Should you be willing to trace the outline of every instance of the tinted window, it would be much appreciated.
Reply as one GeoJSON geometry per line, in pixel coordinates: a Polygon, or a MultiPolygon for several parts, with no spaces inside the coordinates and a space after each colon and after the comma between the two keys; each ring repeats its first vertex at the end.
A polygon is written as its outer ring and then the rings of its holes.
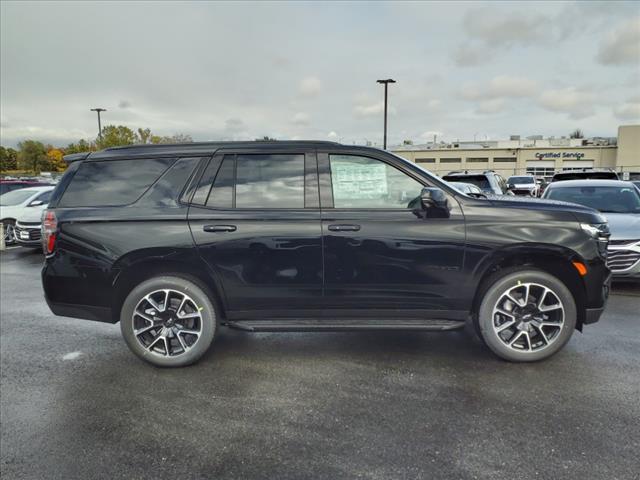
{"type": "Polygon", "coordinates": [[[601,187],[585,186],[583,187],[567,187],[553,188],[549,189],[545,198],[550,199],[580,204],[599,210],[605,213],[640,213],[640,195],[636,189],[627,186],[619,187],[601,187]]]}
{"type": "Polygon", "coordinates": [[[304,208],[304,155],[273,154],[269,155],[237,155],[235,204],[236,208],[304,208]]]}
{"type": "Polygon", "coordinates": [[[534,182],[534,178],[530,176],[512,176],[514,177],[509,177],[508,182],[510,184],[533,184],[534,182]]]}
{"type": "Polygon", "coordinates": [[[481,189],[491,191],[491,185],[489,181],[485,175],[466,175],[462,176],[454,175],[449,176],[444,176],[443,179],[450,182],[456,182],[456,181],[473,184],[477,186],[481,189]]]}
{"type": "Polygon", "coordinates": [[[200,157],[182,158],[175,162],[171,168],[159,178],[139,202],[148,205],[159,207],[178,207],[178,199],[188,180],[200,159],[200,157]]]}
{"type": "Polygon", "coordinates": [[[222,164],[218,171],[206,204],[207,206],[219,208],[233,208],[233,195],[235,160],[235,156],[231,155],[226,155],[223,160],[222,164]]]}
{"type": "Polygon", "coordinates": [[[51,190],[46,192],[45,192],[38,196],[35,200],[38,200],[43,202],[46,203],[48,202],[51,196],[53,191],[51,190]]]}
{"type": "Polygon", "coordinates": [[[399,170],[381,161],[367,157],[344,155],[330,155],[330,163],[334,204],[334,208],[409,208],[409,204],[420,195],[423,185],[399,170]]]}
{"type": "Polygon", "coordinates": [[[92,206],[125,205],[135,202],[163,173],[176,159],[151,159],[119,160],[91,162],[83,162],[78,169],[60,200],[59,206],[63,207],[76,206],[92,206]]]}

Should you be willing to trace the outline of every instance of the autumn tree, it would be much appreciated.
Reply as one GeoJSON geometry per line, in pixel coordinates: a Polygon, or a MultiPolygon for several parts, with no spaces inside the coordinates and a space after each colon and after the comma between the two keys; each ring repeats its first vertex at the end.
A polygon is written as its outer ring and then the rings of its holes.
{"type": "Polygon", "coordinates": [[[53,172],[61,172],[65,170],[67,166],[65,161],[63,159],[64,154],[62,150],[50,146],[47,151],[47,158],[50,164],[49,169],[53,172]]]}
{"type": "Polygon", "coordinates": [[[48,163],[47,152],[44,145],[40,142],[32,140],[26,140],[18,144],[19,149],[17,159],[19,168],[33,171],[36,175],[44,168],[46,168],[48,163]]]}

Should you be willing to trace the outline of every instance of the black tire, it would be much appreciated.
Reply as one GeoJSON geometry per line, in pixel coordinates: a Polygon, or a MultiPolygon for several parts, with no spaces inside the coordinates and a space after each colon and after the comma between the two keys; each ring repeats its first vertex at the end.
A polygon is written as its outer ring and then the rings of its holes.
{"type": "Polygon", "coordinates": [[[3,227],[3,234],[5,237],[5,245],[13,245],[16,243],[15,236],[15,230],[14,232],[15,224],[15,219],[2,219],[3,227]]]}
{"type": "MultiPolygon", "coordinates": [[[[180,367],[192,364],[199,360],[206,352],[213,341],[218,329],[218,316],[213,302],[206,290],[197,280],[176,274],[169,274],[152,278],[141,283],[132,290],[124,301],[121,311],[120,320],[121,332],[129,348],[140,358],[158,367],[180,367]],[[142,343],[146,334],[139,337],[134,333],[134,322],[145,321],[138,316],[134,319],[134,311],[148,294],[163,290],[171,290],[188,296],[194,305],[193,312],[198,312],[201,332],[193,342],[183,350],[179,345],[185,345],[186,337],[168,333],[173,339],[166,338],[154,349],[169,349],[169,355],[163,354],[147,348],[142,343]],[[178,354],[172,355],[172,349],[177,350],[178,354]]],[[[150,331],[149,335],[153,335],[163,327],[159,326],[150,331]]],[[[173,324],[175,329],[179,328],[177,324],[173,324]]],[[[147,347],[152,346],[150,341],[147,347]]]]}
{"type": "MultiPolygon", "coordinates": [[[[577,317],[577,308],[572,294],[562,281],[546,272],[528,267],[524,267],[501,272],[489,279],[484,288],[484,292],[476,318],[476,324],[480,337],[493,353],[502,359],[514,362],[533,362],[543,360],[555,354],[566,345],[575,329],[577,317]],[[520,344],[525,348],[529,346],[530,350],[519,350],[506,344],[515,337],[510,336],[512,330],[516,334],[520,332],[516,325],[521,324],[522,317],[502,317],[494,318],[494,309],[508,291],[517,287],[514,294],[527,291],[526,284],[538,286],[531,287],[531,291],[541,296],[543,291],[538,285],[551,290],[546,300],[553,299],[550,303],[555,303],[561,306],[554,315],[563,315],[562,327],[545,327],[550,340],[536,328],[531,327],[532,336],[538,339],[538,350],[532,348],[532,339],[529,333],[517,340],[516,347],[520,344]],[[499,333],[495,330],[514,319],[514,327],[499,333]],[[498,325],[494,325],[498,321],[503,321],[498,325]],[[560,303],[554,302],[558,299],[560,303]]],[[[532,292],[531,298],[536,300],[533,304],[538,303],[532,292]]],[[[545,315],[552,315],[545,311],[545,315]]]]}

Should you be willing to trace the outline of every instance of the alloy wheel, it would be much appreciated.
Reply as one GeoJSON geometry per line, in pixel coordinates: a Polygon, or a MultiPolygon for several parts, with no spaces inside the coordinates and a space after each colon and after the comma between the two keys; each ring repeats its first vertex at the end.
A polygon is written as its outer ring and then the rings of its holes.
{"type": "Polygon", "coordinates": [[[15,242],[15,228],[13,224],[7,223],[5,224],[4,225],[4,239],[6,246],[15,242]]]}
{"type": "Polygon", "coordinates": [[[492,322],[494,332],[501,342],[509,348],[519,352],[537,352],[550,346],[559,338],[564,326],[565,314],[564,307],[560,298],[551,288],[535,283],[521,283],[509,288],[500,296],[493,309],[492,322]]]}
{"type": "Polygon", "coordinates": [[[149,353],[163,357],[175,357],[186,353],[194,346],[201,336],[203,325],[201,312],[202,308],[190,297],[182,292],[170,289],[162,289],[147,294],[139,301],[134,310],[132,323],[135,338],[149,353]]]}

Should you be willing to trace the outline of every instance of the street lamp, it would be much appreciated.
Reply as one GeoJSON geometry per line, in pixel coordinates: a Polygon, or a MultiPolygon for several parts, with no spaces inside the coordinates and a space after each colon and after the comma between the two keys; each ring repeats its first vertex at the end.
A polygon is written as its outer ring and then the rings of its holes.
{"type": "Polygon", "coordinates": [[[385,79],[383,80],[377,80],[377,83],[384,84],[384,134],[383,149],[387,149],[387,110],[388,88],[388,83],[396,83],[396,81],[392,79],[385,79]]]}
{"type": "Polygon", "coordinates": [[[102,140],[101,121],[100,113],[103,112],[107,111],[106,109],[102,108],[93,108],[89,110],[97,112],[98,119],[99,135],[100,140],[102,140]]]}

